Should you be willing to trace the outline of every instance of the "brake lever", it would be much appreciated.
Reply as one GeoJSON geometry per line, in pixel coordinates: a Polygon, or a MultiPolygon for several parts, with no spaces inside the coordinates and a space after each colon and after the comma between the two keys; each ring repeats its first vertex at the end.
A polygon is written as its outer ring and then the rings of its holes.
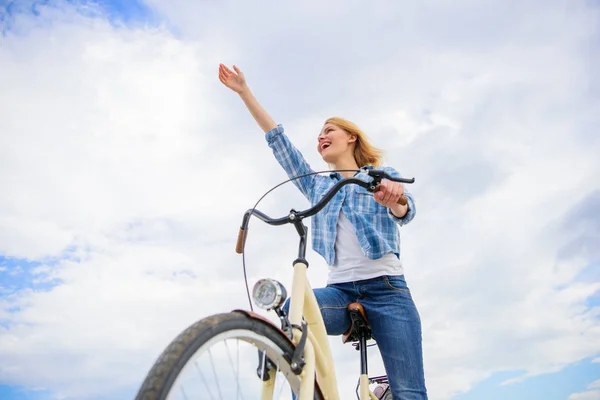
{"type": "MultiPolygon", "coordinates": [[[[367,190],[373,193],[375,193],[381,190],[380,187],[381,182],[384,178],[390,180],[395,181],[394,179],[382,170],[367,170],[366,173],[374,179],[370,182],[369,181],[369,186],[367,190]]],[[[408,205],[408,199],[403,195],[398,199],[397,204],[404,205],[408,205]]],[[[410,183],[414,182],[414,178],[410,179],[403,179],[406,183],[410,183]]]]}

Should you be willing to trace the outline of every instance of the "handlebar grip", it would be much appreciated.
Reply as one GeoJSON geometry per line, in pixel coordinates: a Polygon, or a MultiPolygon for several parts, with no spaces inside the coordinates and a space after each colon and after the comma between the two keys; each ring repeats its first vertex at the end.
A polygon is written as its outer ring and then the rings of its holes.
{"type": "MultiPolygon", "coordinates": [[[[397,204],[403,205],[407,205],[408,201],[406,197],[403,195],[398,199],[397,204]]],[[[376,192],[380,190],[380,189],[379,185],[375,190],[374,192],[376,192]]]]}
{"type": "Polygon", "coordinates": [[[243,250],[243,246],[247,236],[247,232],[248,228],[244,229],[240,228],[236,245],[236,253],[241,254],[242,254],[243,250]]]}

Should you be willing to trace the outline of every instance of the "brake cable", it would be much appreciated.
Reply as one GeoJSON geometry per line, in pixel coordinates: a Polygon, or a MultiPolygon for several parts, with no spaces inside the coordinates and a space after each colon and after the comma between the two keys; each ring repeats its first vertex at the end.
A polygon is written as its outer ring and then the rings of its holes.
{"type": "MultiPolygon", "coordinates": [[[[282,182],[277,185],[273,187],[261,196],[254,206],[252,207],[251,212],[253,212],[262,200],[269,194],[276,189],[285,184],[298,179],[308,176],[321,174],[325,173],[340,172],[360,172],[362,169],[354,170],[356,169],[347,170],[330,170],[313,172],[306,174],[300,175],[282,182]]],[[[253,311],[253,308],[248,284],[246,264],[245,253],[246,236],[244,236],[241,249],[243,269],[245,285],[249,303],[250,305],[250,310],[253,311]]],[[[249,224],[247,228],[249,228],[249,224]]]]}

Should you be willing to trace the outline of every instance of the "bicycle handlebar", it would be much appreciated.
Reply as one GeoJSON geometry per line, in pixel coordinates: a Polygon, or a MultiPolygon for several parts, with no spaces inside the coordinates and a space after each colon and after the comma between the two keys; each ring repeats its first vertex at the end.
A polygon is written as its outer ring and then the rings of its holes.
{"type": "MultiPolygon", "coordinates": [[[[403,183],[414,183],[415,178],[396,178],[391,176],[382,170],[377,170],[373,169],[364,171],[374,179],[369,182],[356,178],[347,178],[343,179],[334,185],[317,204],[307,210],[299,212],[292,210],[288,216],[279,218],[271,218],[258,210],[254,209],[247,210],[244,215],[238,236],[236,247],[236,252],[241,255],[247,237],[248,225],[250,216],[255,215],[264,222],[274,226],[297,222],[303,219],[314,215],[323,209],[325,206],[343,186],[350,184],[357,184],[372,193],[379,191],[379,185],[382,179],[387,179],[391,181],[403,183]]],[[[401,196],[397,203],[406,206],[407,200],[405,196],[401,196]]]]}

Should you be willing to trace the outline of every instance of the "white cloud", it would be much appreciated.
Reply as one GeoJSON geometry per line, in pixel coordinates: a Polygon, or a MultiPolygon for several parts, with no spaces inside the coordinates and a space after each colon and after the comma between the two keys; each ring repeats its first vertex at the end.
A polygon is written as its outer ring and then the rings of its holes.
{"type": "MultiPolygon", "coordinates": [[[[60,261],[52,273],[63,282],[49,292],[22,291],[0,299],[3,306],[21,305],[20,313],[0,312],[0,319],[11,318],[11,328],[0,328],[0,374],[10,383],[44,387],[67,398],[102,397],[137,386],[158,353],[184,326],[206,315],[246,305],[239,257],[232,252],[242,214],[266,190],[284,178],[259,131],[236,97],[220,86],[215,74],[219,61],[241,65],[260,101],[287,130],[314,168],[326,168],[314,150],[320,123],[331,114],[355,119],[388,154],[388,162],[418,180],[411,189],[418,199],[417,219],[402,230],[406,273],[423,321],[427,380],[431,398],[448,399],[497,371],[526,370],[517,380],[557,370],[600,352],[599,308],[587,308],[584,301],[600,289],[599,282],[572,281],[592,260],[577,250],[558,258],[559,248],[579,238],[568,215],[600,188],[597,131],[597,99],[585,48],[593,27],[590,13],[580,6],[567,11],[556,5],[519,5],[517,9],[461,2],[450,9],[438,4],[433,13],[416,6],[391,2],[372,8],[348,8],[312,3],[290,9],[173,2],[152,1],[182,31],[178,37],[163,29],[125,29],[56,10],[47,18],[57,22],[43,28],[23,16],[26,35],[4,37],[0,53],[0,105],[5,112],[0,124],[0,254],[33,260],[73,251],[81,261],[60,261]]],[[[247,255],[251,279],[268,274],[289,284],[296,245],[293,229],[271,228],[253,220],[247,255]]],[[[274,216],[307,205],[291,184],[267,199],[261,208],[274,216]]],[[[359,365],[355,350],[331,337],[339,371],[354,375],[359,365]]],[[[309,273],[315,287],[325,282],[325,264],[311,252],[309,273]]],[[[383,372],[378,359],[373,356],[372,373],[383,372]]],[[[354,388],[353,377],[340,386],[354,388]]]]}
{"type": "Polygon", "coordinates": [[[3,254],[37,257],[58,252],[80,235],[113,229],[117,224],[155,214],[157,209],[173,213],[210,206],[213,201],[204,194],[208,191],[197,183],[203,163],[210,161],[206,149],[214,138],[205,134],[207,115],[218,115],[218,110],[212,108],[207,86],[198,90],[206,79],[199,70],[197,47],[174,39],[168,32],[115,30],[108,25],[81,20],[76,24],[56,27],[50,37],[45,30],[34,30],[25,37],[8,37],[4,49],[2,108],[11,109],[2,122],[3,163],[2,179],[10,196],[2,196],[3,254]]]}
{"type": "Polygon", "coordinates": [[[600,390],[592,390],[600,388],[600,379],[587,385],[587,389],[593,389],[584,392],[574,393],[569,396],[567,400],[596,400],[600,399],[600,390]]]}
{"type": "Polygon", "coordinates": [[[593,390],[595,391],[588,391],[579,393],[575,393],[569,396],[567,400],[596,400],[600,399],[600,391],[599,391],[593,390]]]}

